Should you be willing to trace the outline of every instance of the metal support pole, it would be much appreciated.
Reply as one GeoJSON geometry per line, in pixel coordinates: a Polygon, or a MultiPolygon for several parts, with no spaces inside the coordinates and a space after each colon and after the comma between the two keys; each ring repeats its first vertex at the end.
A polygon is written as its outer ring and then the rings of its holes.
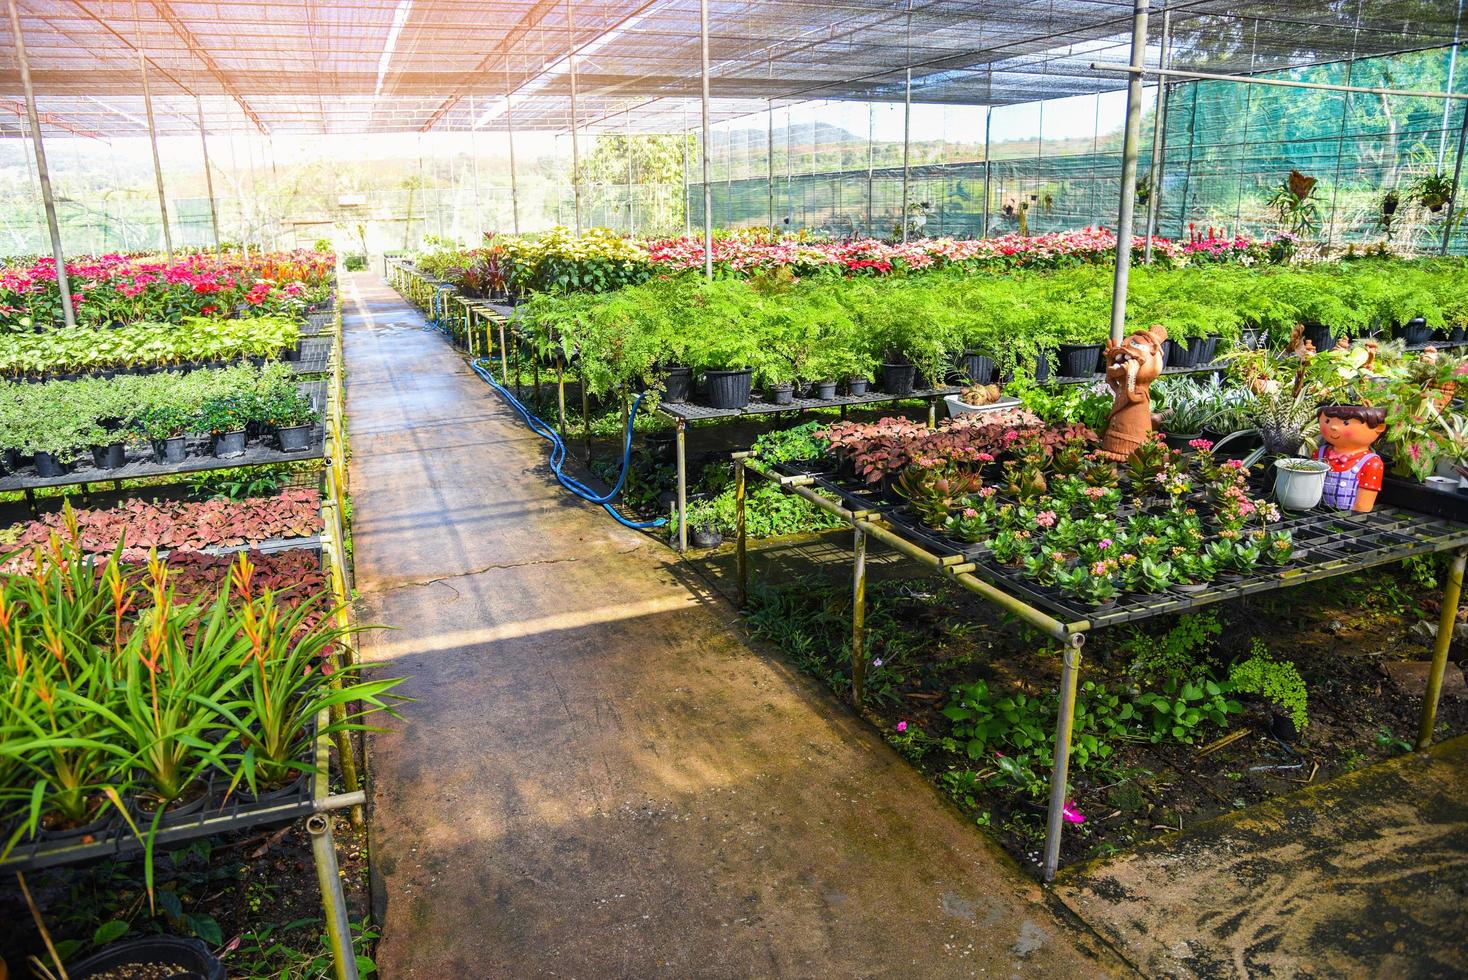
{"type": "Polygon", "coordinates": [[[636,235],[635,213],[633,193],[634,181],[634,169],[632,139],[630,127],[630,114],[624,111],[624,137],[626,145],[627,167],[626,202],[626,214],[628,235],[636,235]]]}
{"type": "Polygon", "coordinates": [[[203,159],[204,168],[213,236],[216,254],[220,248],[220,242],[219,223],[214,191],[207,139],[207,133],[202,112],[202,106],[201,99],[196,95],[196,107],[203,159]]]}
{"type": "Polygon", "coordinates": [[[44,147],[38,111],[28,63],[28,59],[15,0],[6,0],[26,105],[27,115],[43,206],[45,213],[56,267],[58,290],[66,327],[74,327],[76,322],[69,282],[44,147]]]}
{"type": "Polygon", "coordinates": [[[1051,788],[1043,862],[1043,877],[1046,882],[1052,880],[1058,868],[1064,809],[1067,799],[1069,757],[1076,704],[1078,681],[1082,660],[1081,649],[1084,639],[1083,634],[1073,634],[1071,641],[1064,649],[1058,718],[1054,748],[1054,763],[1051,778],[1051,788]]]}
{"type": "Polygon", "coordinates": [[[148,75],[147,64],[136,0],[132,0],[132,8],[135,25],[136,45],[139,59],[141,83],[145,112],[152,155],[163,236],[166,250],[171,258],[173,251],[173,247],[160,156],[157,143],[157,133],[148,75]]]}
{"type": "Polygon", "coordinates": [[[905,72],[904,123],[903,135],[901,207],[899,219],[901,228],[901,241],[906,244],[909,235],[908,220],[909,195],[910,123],[911,101],[911,70],[909,66],[905,72]]]}
{"type": "Polygon", "coordinates": [[[748,568],[747,563],[746,498],[746,467],[743,455],[739,455],[735,461],[736,560],[737,586],[737,608],[744,609],[747,604],[748,568]]]}
{"type": "Polygon", "coordinates": [[[1435,725],[1435,719],[1449,650],[1454,636],[1468,550],[1460,550],[1452,559],[1444,589],[1431,669],[1429,674],[1416,747],[1419,751],[1428,748],[1432,743],[1435,725]]]}
{"type": "Polygon", "coordinates": [[[584,370],[579,380],[581,397],[581,405],[583,425],[583,461],[589,464],[591,457],[591,424],[589,402],[589,393],[587,388],[584,370]]]}
{"type": "Polygon", "coordinates": [[[1447,205],[1440,251],[1443,256],[1448,254],[1453,224],[1459,196],[1465,151],[1468,143],[1468,106],[1465,106],[1463,120],[1460,131],[1454,168],[1453,186],[1447,205]]]}
{"type": "Polygon", "coordinates": [[[985,120],[984,161],[983,201],[981,232],[981,238],[988,238],[990,225],[991,177],[991,162],[990,155],[993,105],[987,107],[985,120]]]}
{"type": "Polygon", "coordinates": [[[687,550],[687,527],[686,510],[687,488],[686,453],[686,421],[680,418],[676,422],[676,451],[678,550],[680,554],[687,550]]]}
{"type": "MultiPolygon", "coordinates": [[[[1352,94],[1348,92],[1343,95],[1344,100],[1337,140],[1337,151],[1331,193],[1330,216],[1325,245],[1325,250],[1322,254],[1327,253],[1333,244],[1337,221],[1337,204],[1339,197],[1340,180],[1345,139],[1352,102],[1352,94]]],[[[1348,85],[1353,75],[1354,60],[1347,60],[1346,65],[1346,78],[1348,85]]]]}
{"type": "Polygon", "coordinates": [[[867,178],[866,183],[866,212],[865,237],[872,237],[874,232],[873,213],[874,179],[874,103],[868,102],[867,178]]]}
{"type": "MultiPolygon", "coordinates": [[[[1110,330],[1112,340],[1119,343],[1124,335],[1128,279],[1131,260],[1137,162],[1140,124],[1142,75],[1134,72],[1129,78],[1117,232],[1117,253],[1110,330]]],[[[1131,45],[1131,65],[1142,66],[1145,58],[1149,0],[1135,0],[1131,45]]]]}
{"type": "Polygon", "coordinates": [[[558,431],[564,443],[566,434],[566,412],[565,379],[564,361],[557,357],[556,367],[558,395],[558,431]]]}
{"type": "Polygon", "coordinates": [[[864,703],[865,675],[865,597],[867,534],[859,524],[854,527],[853,594],[851,663],[852,669],[852,700],[854,708],[860,713],[864,703]]]}
{"type": "MultiPolygon", "coordinates": [[[[710,147],[710,112],[709,108],[710,92],[709,68],[710,64],[708,17],[708,0],[700,0],[701,65],[701,160],[703,189],[704,259],[705,278],[711,280],[713,276],[713,247],[712,194],[710,180],[709,153],[710,147]]],[[[680,527],[680,538],[684,533],[680,527]]],[[[680,501],[680,525],[681,521],[681,505],[680,501]]]]}
{"type": "MultiPolygon", "coordinates": [[[[1150,265],[1153,260],[1153,241],[1159,210],[1165,146],[1166,116],[1169,87],[1164,78],[1159,78],[1154,117],[1154,130],[1151,157],[1149,198],[1145,234],[1144,263],[1150,265]]],[[[1159,67],[1164,70],[1169,67],[1169,56],[1171,9],[1164,9],[1159,58],[1159,67]]]]}
{"type": "Polygon", "coordinates": [[[770,100],[767,104],[767,187],[768,223],[772,233],[776,226],[773,181],[773,104],[770,100]]]}
{"type": "Polygon", "coordinates": [[[339,980],[359,980],[350,927],[332,833],[332,819],[328,814],[318,813],[307,818],[306,825],[311,838],[312,851],[324,910],[327,942],[332,952],[335,976],[339,980]]]}
{"type": "Polygon", "coordinates": [[[577,236],[581,235],[581,197],[579,175],[578,116],[578,92],[575,53],[574,25],[572,0],[567,0],[568,62],[570,85],[572,180],[574,214],[574,229],[577,236]]]}
{"type": "Polygon", "coordinates": [[[500,362],[502,377],[502,383],[507,386],[509,385],[508,361],[509,349],[506,344],[506,319],[502,317],[499,320],[498,329],[500,341],[500,362]]]}

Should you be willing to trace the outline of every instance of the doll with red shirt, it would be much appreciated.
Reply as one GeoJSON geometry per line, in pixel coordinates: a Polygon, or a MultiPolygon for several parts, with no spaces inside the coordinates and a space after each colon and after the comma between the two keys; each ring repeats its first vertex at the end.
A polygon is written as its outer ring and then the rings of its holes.
{"type": "Polygon", "coordinates": [[[1381,456],[1370,449],[1385,432],[1386,409],[1356,405],[1332,405],[1322,409],[1319,415],[1322,443],[1316,457],[1331,467],[1325,478],[1322,502],[1330,507],[1364,513],[1372,510],[1383,484],[1384,464],[1381,456]]]}

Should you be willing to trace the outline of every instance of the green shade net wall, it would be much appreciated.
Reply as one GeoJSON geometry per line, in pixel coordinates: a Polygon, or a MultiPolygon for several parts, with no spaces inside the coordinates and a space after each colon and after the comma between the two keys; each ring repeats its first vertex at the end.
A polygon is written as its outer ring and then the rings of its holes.
{"type": "MultiPolygon", "coordinates": [[[[1267,202],[1292,169],[1317,178],[1315,224],[1305,235],[1336,247],[1381,242],[1388,237],[1381,223],[1383,195],[1396,188],[1402,201],[1389,228],[1393,245],[1428,250],[1441,243],[1446,211],[1433,212],[1414,201],[1411,188],[1424,174],[1453,172],[1465,110],[1464,101],[1319,91],[1206,81],[1176,83],[1170,87],[1157,233],[1173,239],[1209,231],[1268,233],[1284,227],[1267,202]]],[[[996,108],[913,105],[909,151],[909,204],[925,205],[920,234],[973,237],[988,233],[1036,233],[1116,223],[1125,94],[1117,92],[996,108]],[[989,164],[984,166],[987,125],[989,164]]],[[[839,236],[897,234],[902,210],[902,104],[804,103],[718,125],[710,135],[713,214],[716,227],[781,226],[839,236]]],[[[1293,80],[1429,91],[1463,91],[1468,64],[1444,48],[1278,73],[1293,80]]],[[[1156,89],[1145,93],[1139,175],[1149,172],[1156,111],[1156,89]]],[[[688,204],[692,227],[702,225],[702,192],[695,160],[688,204]]],[[[1455,220],[1449,243],[1453,251],[1468,251],[1462,220],[1455,220]]]]}

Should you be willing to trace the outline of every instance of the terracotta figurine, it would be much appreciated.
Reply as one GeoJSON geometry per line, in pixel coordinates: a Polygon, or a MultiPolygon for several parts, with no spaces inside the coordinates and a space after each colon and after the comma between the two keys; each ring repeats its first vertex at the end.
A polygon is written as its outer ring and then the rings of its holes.
{"type": "Polygon", "coordinates": [[[1102,439],[1102,454],[1118,462],[1127,460],[1152,432],[1150,384],[1160,376],[1165,366],[1164,345],[1168,335],[1164,326],[1155,325],[1147,331],[1138,331],[1124,338],[1120,344],[1109,341],[1105,349],[1106,381],[1115,398],[1102,439]]]}
{"type": "Polygon", "coordinates": [[[1352,405],[1333,405],[1321,409],[1319,420],[1323,442],[1316,457],[1327,463],[1331,470],[1326,474],[1322,501],[1326,506],[1363,513],[1371,512],[1383,484],[1384,468],[1383,459],[1370,448],[1385,431],[1385,409],[1352,405]]]}

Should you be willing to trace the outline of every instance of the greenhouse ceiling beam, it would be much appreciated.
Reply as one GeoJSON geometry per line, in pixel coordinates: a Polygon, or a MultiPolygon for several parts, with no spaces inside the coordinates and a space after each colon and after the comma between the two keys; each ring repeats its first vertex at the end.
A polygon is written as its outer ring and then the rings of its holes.
{"type": "MultiPolygon", "coordinates": [[[[420,133],[429,131],[464,98],[468,87],[472,86],[476,78],[488,72],[494,63],[503,62],[507,72],[509,58],[516,48],[557,6],[557,0],[544,0],[528,12],[478,64],[474,70],[461,74],[454,84],[456,91],[439,106],[420,127],[420,133]]],[[[593,39],[592,43],[625,28],[631,23],[641,19],[658,0],[648,0],[593,39]]],[[[544,77],[555,64],[564,59],[557,58],[544,63],[540,71],[527,77],[511,89],[511,94],[517,93],[537,78],[544,77]]],[[[571,58],[586,45],[575,44],[573,36],[571,58]]]]}
{"type": "MultiPolygon", "coordinates": [[[[78,136],[95,139],[104,139],[100,133],[71,123],[53,113],[37,112],[39,122],[78,136]]],[[[18,117],[22,117],[26,115],[27,110],[25,105],[9,99],[0,99],[0,110],[13,113],[18,117]]]]}
{"type": "MultiPolygon", "coordinates": [[[[149,0],[150,4],[183,42],[193,56],[198,60],[221,87],[240,107],[245,116],[251,121],[262,135],[269,135],[269,129],[241,94],[232,84],[219,66],[191,32],[171,10],[170,4],[149,0]]],[[[81,0],[73,0],[79,4],[81,0]]]]}
{"type": "Polygon", "coordinates": [[[1306,82],[1293,80],[1265,78],[1256,76],[1190,71],[1177,69],[1162,69],[1112,63],[1094,62],[1089,66],[1093,71],[1157,77],[1164,80],[1173,79],[1232,82],[1242,84],[1385,96],[1468,101],[1468,93],[1441,92],[1306,82]]]}

